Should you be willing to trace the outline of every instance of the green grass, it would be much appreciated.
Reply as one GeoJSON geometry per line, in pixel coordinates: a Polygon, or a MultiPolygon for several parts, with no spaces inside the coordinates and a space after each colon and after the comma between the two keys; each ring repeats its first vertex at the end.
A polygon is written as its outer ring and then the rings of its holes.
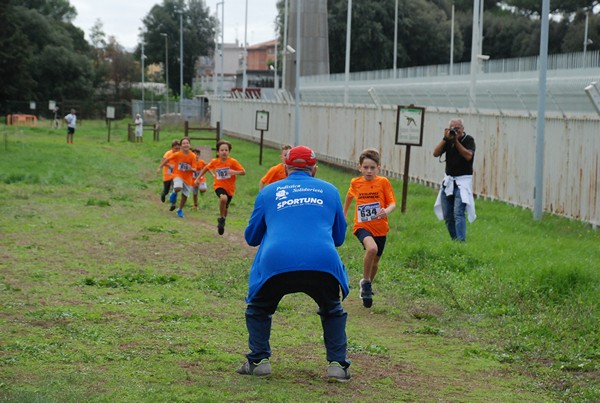
{"type": "MultiPolygon", "coordinates": [[[[244,165],[248,174],[239,178],[224,237],[216,235],[217,199],[211,190],[201,197],[198,212],[187,209],[184,221],[175,217],[158,198],[162,183],[156,169],[171,140],[182,136],[183,129],[170,128],[161,132],[161,141],[136,144],[125,141],[126,122],[113,122],[110,143],[103,123],[86,121],[76,132],[74,145],[67,145],[63,130],[0,127],[0,399],[17,402],[56,401],[565,401],[600,401],[600,336],[598,330],[600,291],[600,234],[584,223],[547,215],[535,222],[530,211],[491,201],[477,200],[478,219],[468,226],[468,243],[451,243],[444,226],[432,213],[435,190],[411,183],[408,187],[407,212],[402,214],[399,207],[390,217],[391,230],[375,284],[375,304],[369,311],[361,306],[355,289],[362,272],[363,250],[348,228],[346,243],[338,249],[350,275],[352,290],[344,305],[349,314],[348,333],[353,380],[345,385],[327,384],[321,328],[313,301],[302,295],[286,296],[275,315],[272,336],[274,376],[263,381],[234,374],[247,351],[244,312],[247,275],[255,250],[245,245],[243,235],[263,173],[278,161],[278,150],[264,149],[263,166],[258,166],[259,146],[233,138],[232,156],[244,165]]],[[[318,176],[335,184],[343,197],[353,173],[320,164],[318,176]]],[[[392,181],[400,206],[403,183],[392,181]]]]}

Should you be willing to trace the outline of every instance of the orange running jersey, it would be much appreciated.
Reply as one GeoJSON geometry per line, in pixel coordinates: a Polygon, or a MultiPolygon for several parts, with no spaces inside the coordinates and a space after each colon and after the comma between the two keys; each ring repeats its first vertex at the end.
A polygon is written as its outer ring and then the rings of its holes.
{"type": "Polygon", "coordinates": [[[354,232],[359,228],[363,228],[367,230],[374,236],[386,236],[389,230],[388,217],[375,219],[375,216],[380,209],[388,207],[391,204],[396,204],[395,197],[390,181],[385,177],[377,176],[371,181],[366,180],[361,176],[351,180],[350,186],[347,193],[355,199],[354,232]]]}
{"type": "MultiPolygon", "coordinates": [[[[163,165],[163,180],[164,182],[169,181],[173,179],[173,169],[167,165],[163,165]]],[[[172,150],[168,150],[163,156],[163,159],[167,159],[167,160],[172,156],[173,152],[172,150]]]]}
{"type": "MultiPolygon", "coordinates": [[[[204,160],[200,159],[199,158],[196,162],[196,171],[194,171],[193,176],[193,177],[195,181],[198,177],[198,175],[203,168],[207,165],[204,160]]],[[[204,176],[202,176],[199,181],[200,183],[205,182],[206,182],[206,177],[204,176]]]]}
{"type": "Polygon", "coordinates": [[[173,177],[180,177],[188,186],[193,186],[193,174],[196,167],[196,154],[190,151],[187,155],[182,152],[184,151],[180,151],[172,154],[169,159],[169,163],[174,165],[173,177]]]}
{"type": "Polygon", "coordinates": [[[214,182],[213,189],[223,188],[229,196],[233,196],[236,188],[236,179],[237,175],[230,175],[228,170],[244,170],[243,166],[236,160],[228,156],[227,160],[223,161],[219,158],[215,158],[205,167],[214,172],[214,182]]]}
{"type": "Polygon", "coordinates": [[[280,163],[270,168],[266,174],[262,177],[261,182],[265,185],[270,184],[283,179],[287,178],[287,175],[285,171],[285,167],[283,163],[280,163]]]}

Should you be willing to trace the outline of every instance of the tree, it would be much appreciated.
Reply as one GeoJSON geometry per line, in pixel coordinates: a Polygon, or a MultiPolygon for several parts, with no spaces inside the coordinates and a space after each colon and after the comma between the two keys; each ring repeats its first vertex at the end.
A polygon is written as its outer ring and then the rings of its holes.
{"type": "Polygon", "coordinates": [[[1,91],[15,100],[36,100],[59,99],[67,96],[72,97],[76,94],[83,96],[90,96],[92,88],[91,75],[92,67],[87,56],[89,47],[83,36],[83,32],[67,21],[71,15],[68,7],[62,1],[24,1],[14,0],[15,5],[10,3],[4,7],[2,15],[7,17],[0,29],[7,29],[7,35],[2,35],[2,62],[0,62],[0,76],[5,82],[1,91]]]}
{"type": "MultiPolygon", "coordinates": [[[[209,15],[209,11],[203,0],[163,0],[162,5],[155,5],[143,20],[144,28],[142,39],[145,44],[144,52],[147,57],[147,63],[165,64],[165,45],[168,49],[169,58],[168,62],[169,84],[180,82],[180,10],[182,15],[184,56],[183,65],[184,69],[183,76],[183,82],[191,86],[195,72],[195,62],[202,55],[212,54],[214,50],[214,42],[216,19],[209,15]],[[162,34],[167,34],[167,41],[165,38],[162,34]]],[[[135,56],[138,60],[142,51],[139,45],[135,52],[135,56]]],[[[172,92],[179,93],[178,85],[171,85],[172,92]]]]}
{"type": "Polygon", "coordinates": [[[108,63],[108,79],[111,85],[112,89],[113,100],[118,100],[125,98],[124,94],[129,95],[132,81],[137,81],[137,77],[136,64],[131,53],[127,52],[124,47],[119,44],[114,37],[110,36],[109,41],[106,47],[104,56],[108,63]]]}
{"type": "MultiPolygon", "coordinates": [[[[445,63],[449,62],[450,40],[450,24],[448,15],[433,2],[422,0],[399,0],[397,67],[445,63]]],[[[351,71],[359,71],[389,69],[393,67],[395,0],[385,0],[376,2],[366,1],[353,1],[352,19],[351,62],[351,71]]],[[[332,73],[344,71],[345,59],[347,0],[329,0],[328,7],[330,62],[330,69],[332,73]]],[[[461,54],[463,46],[462,34],[459,30],[455,35],[455,54],[461,54]]]]}

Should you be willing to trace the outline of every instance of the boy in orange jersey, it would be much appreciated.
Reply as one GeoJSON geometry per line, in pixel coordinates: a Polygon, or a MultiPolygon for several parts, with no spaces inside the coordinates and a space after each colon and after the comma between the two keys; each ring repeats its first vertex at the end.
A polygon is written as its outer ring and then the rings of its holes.
{"type": "MultiPolygon", "coordinates": [[[[217,144],[217,158],[212,159],[205,167],[200,170],[198,176],[201,177],[208,171],[213,172],[214,180],[214,189],[216,194],[219,198],[219,206],[220,216],[218,219],[218,231],[219,235],[223,235],[229,205],[234,195],[236,184],[236,177],[239,175],[245,175],[246,171],[238,161],[229,156],[232,146],[230,142],[221,139],[217,144]]],[[[195,182],[200,182],[197,178],[195,182]]]]}
{"type": "Polygon", "coordinates": [[[163,170],[163,190],[161,193],[161,201],[164,203],[166,199],[166,195],[171,191],[173,180],[173,169],[167,165],[162,166],[162,163],[168,161],[172,154],[177,153],[180,149],[180,144],[179,140],[173,140],[172,142],[171,149],[165,152],[161,161],[161,165],[157,169],[157,173],[160,172],[161,166],[163,170]]]}
{"type": "Polygon", "coordinates": [[[360,281],[360,297],[365,307],[370,308],[373,301],[372,283],[377,273],[379,261],[385,246],[387,234],[389,230],[388,216],[396,207],[395,196],[391,184],[387,178],[378,175],[380,168],[380,155],[375,149],[366,149],[360,155],[358,168],[362,176],[352,179],[346,198],[344,208],[344,216],[345,216],[353,200],[356,199],[353,233],[363,245],[365,252],[363,263],[363,277],[360,281]]]}
{"type": "Polygon", "coordinates": [[[173,192],[170,196],[170,200],[171,204],[170,211],[174,210],[178,192],[182,192],[179,208],[177,212],[178,217],[184,218],[183,208],[190,193],[194,185],[193,172],[196,168],[196,156],[191,150],[190,138],[184,137],[180,142],[181,146],[181,150],[171,155],[168,160],[161,163],[161,167],[167,164],[173,168],[173,192]]]}
{"type": "Polygon", "coordinates": [[[287,177],[284,164],[285,158],[288,151],[293,147],[288,144],[284,144],[281,148],[280,158],[282,162],[270,168],[266,174],[264,175],[259,184],[259,190],[262,190],[263,187],[271,183],[278,181],[287,177]]]}
{"type": "Polygon", "coordinates": [[[193,205],[192,209],[196,210],[198,207],[198,193],[204,194],[207,189],[207,185],[205,176],[199,177],[200,170],[206,166],[205,161],[201,157],[201,150],[198,148],[193,148],[192,151],[197,155],[196,164],[196,170],[193,175],[194,180],[194,184],[193,189],[192,187],[194,205],[193,205]],[[196,184],[195,180],[199,178],[199,184],[196,184]]]}

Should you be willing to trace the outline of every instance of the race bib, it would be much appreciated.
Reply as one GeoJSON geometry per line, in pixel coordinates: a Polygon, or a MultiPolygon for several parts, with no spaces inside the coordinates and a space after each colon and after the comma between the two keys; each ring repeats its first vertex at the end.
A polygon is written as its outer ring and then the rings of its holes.
{"type": "Polygon", "coordinates": [[[189,164],[182,162],[181,161],[178,165],[178,170],[182,172],[185,172],[191,170],[191,166],[189,164]]]}
{"type": "Polygon", "coordinates": [[[225,167],[227,168],[220,168],[216,169],[216,179],[221,180],[229,179],[231,177],[229,173],[229,167],[225,167]]]}
{"type": "Polygon", "coordinates": [[[376,217],[377,213],[380,209],[380,202],[373,202],[375,203],[363,204],[357,206],[358,212],[358,222],[366,222],[377,219],[376,217]]]}

